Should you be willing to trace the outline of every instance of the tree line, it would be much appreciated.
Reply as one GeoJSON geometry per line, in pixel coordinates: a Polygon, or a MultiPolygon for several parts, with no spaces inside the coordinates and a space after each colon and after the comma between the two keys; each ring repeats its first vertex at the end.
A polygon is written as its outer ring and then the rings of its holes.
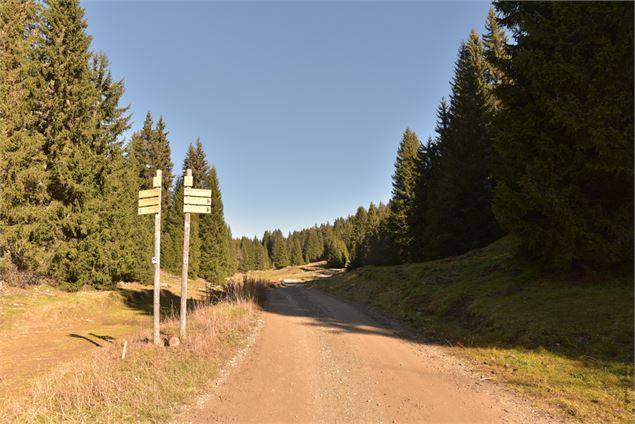
{"type": "Polygon", "coordinates": [[[495,2],[487,18],[485,35],[473,31],[459,47],[449,97],[439,102],[435,132],[424,142],[409,128],[403,133],[395,162],[392,196],[388,204],[371,204],[348,217],[285,235],[279,230],[265,232],[262,238],[233,239],[224,218],[217,172],[208,162],[200,140],[190,145],[181,171],[176,173],[170,158],[170,144],[165,121],[148,113],[141,129],[126,143],[123,134],[132,126],[128,108],[120,104],[125,84],[112,78],[107,55],[91,51],[84,13],[77,0],[5,0],[0,7],[0,270],[11,268],[54,277],[75,289],[83,286],[110,287],[118,280],[150,280],[152,248],[152,221],[136,215],[137,190],[148,188],[156,168],[163,170],[162,266],[177,273],[181,265],[183,172],[192,168],[196,187],[213,189],[212,213],[192,218],[190,273],[218,283],[237,270],[263,269],[326,260],[333,266],[355,266],[426,260],[460,254],[510,233],[519,240],[522,255],[547,268],[561,269],[615,266],[633,260],[633,3],[583,3],[495,2]]]}
{"type": "MultiPolygon", "coordinates": [[[[287,252],[296,246],[292,236],[306,242],[307,231],[318,231],[324,241],[321,258],[334,265],[390,264],[435,259],[460,254],[510,234],[519,241],[520,255],[546,269],[597,269],[633,263],[633,3],[607,3],[495,2],[486,19],[486,33],[480,36],[474,29],[459,47],[448,101],[442,98],[437,110],[435,133],[423,143],[412,130],[406,128],[398,148],[393,177],[392,196],[387,207],[359,208],[355,215],[294,234],[287,239],[287,252]]],[[[289,263],[282,254],[280,264],[289,263]]]]}
{"type": "Polygon", "coordinates": [[[151,114],[147,114],[142,129],[134,133],[127,144],[123,134],[132,126],[128,107],[120,105],[125,84],[112,78],[106,54],[90,51],[91,37],[86,33],[87,23],[78,0],[7,0],[0,3],[0,270],[16,269],[23,272],[51,276],[74,290],[88,285],[106,289],[121,280],[151,281],[153,222],[146,216],[136,216],[137,190],[150,188],[155,169],[163,170],[162,243],[161,264],[172,272],[180,272],[183,231],[183,174],[188,167],[193,170],[195,187],[213,189],[212,214],[192,217],[190,260],[190,274],[216,282],[223,282],[237,267],[229,228],[225,222],[217,172],[208,162],[200,140],[189,146],[181,174],[174,172],[166,123],[161,117],[155,123],[151,114]]]}
{"type": "Polygon", "coordinates": [[[296,266],[326,260],[329,266],[344,268],[350,264],[379,263],[382,256],[386,254],[379,246],[385,246],[385,241],[381,237],[380,226],[385,220],[389,212],[388,207],[381,202],[378,206],[371,202],[367,210],[361,206],[355,215],[345,218],[338,218],[332,224],[327,223],[297,231],[291,232],[285,237],[281,230],[265,231],[261,239],[244,237],[233,241],[237,259],[239,271],[260,270],[290,266],[296,266]]]}

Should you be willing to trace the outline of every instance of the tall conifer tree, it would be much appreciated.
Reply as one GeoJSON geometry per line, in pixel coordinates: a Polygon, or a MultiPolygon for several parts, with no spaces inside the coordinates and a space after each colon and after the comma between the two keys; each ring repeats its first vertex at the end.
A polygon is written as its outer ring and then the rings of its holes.
{"type": "Polygon", "coordinates": [[[280,230],[274,230],[271,236],[272,252],[272,256],[271,258],[275,268],[280,268],[285,267],[290,265],[289,253],[288,248],[283,235],[280,230]]]}
{"type": "Polygon", "coordinates": [[[448,124],[442,131],[442,141],[438,145],[441,160],[439,181],[435,188],[433,221],[428,224],[434,233],[433,238],[434,251],[430,252],[429,257],[441,257],[462,253],[470,249],[484,245],[492,241],[501,234],[491,210],[494,182],[493,170],[492,107],[485,78],[485,63],[483,47],[478,35],[473,29],[467,42],[461,45],[453,79],[448,124]]]}
{"type": "Polygon", "coordinates": [[[419,149],[421,144],[415,133],[408,128],[404,133],[398,149],[393,178],[393,183],[392,196],[390,204],[389,226],[397,251],[396,261],[406,261],[409,257],[410,250],[413,240],[413,232],[410,226],[410,218],[414,206],[415,196],[415,185],[418,178],[417,162],[419,149]]]}
{"type": "Polygon", "coordinates": [[[0,91],[0,259],[4,258],[6,267],[10,262],[22,270],[30,270],[42,273],[48,272],[56,234],[50,228],[49,221],[53,218],[49,213],[50,196],[48,192],[49,174],[46,169],[47,159],[44,151],[45,139],[38,129],[37,103],[42,100],[43,79],[39,68],[41,64],[34,55],[32,47],[38,37],[37,26],[41,8],[34,1],[8,0],[0,4],[0,91]]]}
{"type": "Polygon", "coordinates": [[[207,175],[206,184],[212,191],[212,195],[211,214],[203,216],[200,227],[200,233],[202,234],[201,251],[201,276],[209,281],[217,283],[223,283],[233,270],[233,256],[230,244],[231,237],[229,229],[224,219],[224,211],[219,183],[215,167],[212,166],[207,175]]]}
{"type": "Polygon", "coordinates": [[[88,284],[97,285],[108,285],[111,280],[107,248],[102,242],[100,223],[100,211],[105,200],[104,184],[110,165],[110,141],[100,129],[102,116],[100,110],[103,94],[95,83],[95,73],[90,64],[92,54],[89,50],[91,39],[85,32],[86,26],[83,10],[77,1],[49,0],[44,8],[41,41],[37,45],[37,53],[42,59],[41,74],[48,89],[41,103],[40,122],[46,141],[43,147],[48,160],[47,168],[50,172],[48,190],[51,197],[50,208],[58,219],[51,223],[50,230],[57,235],[57,243],[51,269],[53,275],[75,287],[88,284]]]}
{"type": "Polygon", "coordinates": [[[496,216],[503,226],[519,238],[523,252],[547,267],[566,268],[573,266],[605,266],[633,260],[633,30],[634,8],[632,3],[578,3],[520,2],[496,2],[503,24],[513,33],[515,42],[508,46],[510,58],[503,61],[503,70],[509,79],[497,92],[503,105],[497,120],[497,147],[503,167],[502,180],[498,186],[495,204],[496,216]]]}
{"type": "Polygon", "coordinates": [[[507,41],[506,34],[499,24],[496,15],[493,7],[489,9],[485,27],[486,31],[483,40],[485,63],[485,75],[486,81],[490,90],[490,97],[495,111],[501,104],[493,92],[497,86],[503,83],[505,76],[502,67],[502,62],[508,58],[508,54],[506,49],[507,41]]]}

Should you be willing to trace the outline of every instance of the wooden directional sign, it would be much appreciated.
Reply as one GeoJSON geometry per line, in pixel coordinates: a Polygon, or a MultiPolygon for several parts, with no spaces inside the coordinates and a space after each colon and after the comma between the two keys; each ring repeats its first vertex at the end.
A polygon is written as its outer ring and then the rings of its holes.
{"type": "Polygon", "coordinates": [[[153,197],[158,197],[160,193],[160,189],[158,188],[153,188],[155,189],[143,190],[139,191],[139,199],[153,197]]]}
{"type": "Polygon", "coordinates": [[[154,206],[159,204],[159,198],[157,197],[148,197],[150,198],[145,198],[139,199],[138,204],[139,207],[150,206],[154,206]]]}
{"type": "Polygon", "coordinates": [[[190,205],[186,204],[185,206],[184,204],[184,212],[187,213],[200,213],[207,214],[211,213],[211,207],[209,206],[195,205],[190,205]]]}
{"type": "Polygon", "coordinates": [[[194,189],[189,187],[185,187],[184,191],[184,195],[186,196],[197,197],[211,197],[212,194],[210,189],[194,189]]]}
{"type": "Polygon", "coordinates": [[[188,187],[184,187],[184,213],[202,213],[207,214],[211,212],[211,189],[195,189],[188,187]]]}
{"type": "Polygon", "coordinates": [[[152,214],[159,213],[160,207],[159,205],[153,205],[155,206],[139,207],[138,210],[138,215],[152,214]]]}
{"type": "Polygon", "coordinates": [[[159,206],[160,192],[160,188],[153,188],[155,189],[143,190],[139,191],[138,211],[138,215],[142,215],[149,214],[159,213],[160,205],[159,206]]]}
{"type": "Polygon", "coordinates": [[[186,196],[184,199],[184,204],[195,205],[211,205],[211,198],[209,197],[192,197],[186,196]]]}

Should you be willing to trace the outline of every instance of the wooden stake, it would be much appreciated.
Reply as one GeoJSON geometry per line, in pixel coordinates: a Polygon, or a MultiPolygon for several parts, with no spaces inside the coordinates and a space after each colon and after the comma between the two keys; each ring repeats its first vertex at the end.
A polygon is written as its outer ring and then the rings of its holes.
{"type": "MultiPolygon", "coordinates": [[[[182,273],[181,288],[180,311],[180,315],[179,336],[182,342],[186,338],[187,306],[187,289],[188,277],[189,255],[190,223],[190,213],[186,212],[184,215],[184,228],[183,251],[182,273]]],[[[191,169],[187,169],[186,173],[186,177],[184,180],[184,185],[192,185],[192,173],[191,169]]]]}
{"type": "Polygon", "coordinates": [[[161,341],[160,338],[160,244],[161,222],[161,191],[162,171],[157,169],[156,175],[153,179],[153,185],[155,188],[159,188],[159,199],[158,203],[159,207],[158,213],[155,214],[154,248],[154,255],[153,259],[154,269],[154,305],[153,309],[154,321],[154,329],[153,340],[155,345],[159,345],[161,341]]]}
{"type": "Polygon", "coordinates": [[[124,343],[121,358],[123,360],[125,359],[127,348],[128,343],[126,339],[126,341],[124,341],[124,343]]]}

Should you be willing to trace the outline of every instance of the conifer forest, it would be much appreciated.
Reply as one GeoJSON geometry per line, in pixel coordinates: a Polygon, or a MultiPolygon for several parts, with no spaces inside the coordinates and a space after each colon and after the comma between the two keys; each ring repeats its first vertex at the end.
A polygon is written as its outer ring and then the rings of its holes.
{"type": "Polygon", "coordinates": [[[182,167],[171,163],[168,123],[150,112],[128,141],[121,135],[134,124],[120,99],[125,89],[123,82],[112,79],[106,54],[92,52],[81,5],[75,1],[4,1],[1,7],[2,27],[0,177],[0,254],[3,270],[10,267],[54,278],[75,289],[85,286],[110,287],[118,280],[149,280],[151,268],[138,246],[151,246],[152,222],[138,223],[134,212],[136,191],[149,187],[155,169],[163,169],[163,249],[161,263],[174,273],[180,269],[182,176],[185,169],[192,168],[196,187],[213,189],[212,213],[192,219],[190,274],[219,283],[236,271],[257,270],[324,260],[337,267],[422,261],[460,254],[511,233],[520,240],[522,255],[548,269],[600,268],[633,261],[633,108],[632,5],[625,3],[596,4],[496,3],[486,18],[486,34],[469,33],[457,50],[451,92],[438,103],[436,133],[421,136],[406,128],[398,144],[390,203],[361,206],[353,215],[285,235],[274,229],[257,238],[233,239],[224,217],[219,178],[199,140],[192,141],[182,167]]]}

